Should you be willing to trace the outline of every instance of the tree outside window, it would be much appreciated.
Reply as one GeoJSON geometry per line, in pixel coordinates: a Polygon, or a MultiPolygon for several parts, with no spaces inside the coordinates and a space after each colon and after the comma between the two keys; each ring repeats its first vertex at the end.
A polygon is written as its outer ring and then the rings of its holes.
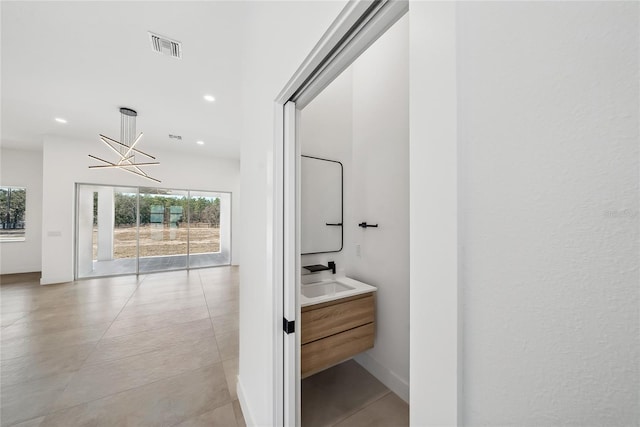
{"type": "Polygon", "coordinates": [[[0,187],[0,242],[13,241],[24,241],[26,225],[25,217],[26,209],[26,189],[17,187],[0,187]]]}

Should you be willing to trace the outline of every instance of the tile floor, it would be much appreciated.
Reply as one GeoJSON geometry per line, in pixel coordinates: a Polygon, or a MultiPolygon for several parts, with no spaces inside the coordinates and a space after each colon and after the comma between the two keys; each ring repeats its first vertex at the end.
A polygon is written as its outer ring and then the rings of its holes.
{"type": "Polygon", "coordinates": [[[307,378],[302,381],[302,392],[301,396],[302,406],[301,418],[303,427],[323,427],[327,426],[344,427],[403,427],[409,425],[409,405],[401,399],[353,360],[350,360],[307,378]]]}
{"type": "Polygon", "coordinates": [[[1,385],[0,422],[1,426],[243,426],[244,422],[235,393],[235,379],[238,367],[238,269],[232,266],[206,269],[86,280],[59,285],[39,286],[39,274],[2,276],[0,291],[0,381],[1,385]]]}

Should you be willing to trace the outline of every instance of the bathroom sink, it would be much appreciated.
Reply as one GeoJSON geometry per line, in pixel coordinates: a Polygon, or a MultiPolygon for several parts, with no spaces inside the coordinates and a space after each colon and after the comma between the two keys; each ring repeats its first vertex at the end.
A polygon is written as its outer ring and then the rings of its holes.
{"type": "Polygon", "coordinates": [[[299,297],[301,307],[323,303],[376,291],[375,287],[347,277],[343,276],[310,283],[301,284],[299,297]]]}
{"type": "Polygon", "coordinates": [[[325,296],[329,296],[334,295],[341,292],[349,291],[354,289],[353,287],[334,281],[327,281],[318,283],[306,285],[302,286],[302,294],[307,298],[315,298],[325,296]]]}

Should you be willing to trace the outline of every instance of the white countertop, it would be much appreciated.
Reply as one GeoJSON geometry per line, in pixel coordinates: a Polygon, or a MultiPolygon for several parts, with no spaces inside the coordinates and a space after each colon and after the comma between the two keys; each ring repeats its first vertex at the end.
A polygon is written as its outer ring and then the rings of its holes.
{"type": "Polygon", "coordinates": [[[316,282],[301,285],[300,300],[301,307],[303,307],[336,300],[353,296],[377,291],[376,287],[367,284],[344,276],[334,278],[326,279],[316,282]],[[313,297],[306,297],[303,293],[304,288],[311,287],[315,287],[318,285],[326,285],[335,282],[344,285],[352,289],[343,290],[336,292],[329,292],[329,293],[313,297]]]}

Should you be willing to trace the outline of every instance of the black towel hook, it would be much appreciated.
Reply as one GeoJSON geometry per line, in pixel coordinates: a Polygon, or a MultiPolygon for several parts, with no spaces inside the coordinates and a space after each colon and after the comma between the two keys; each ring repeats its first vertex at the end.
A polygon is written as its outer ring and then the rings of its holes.
{"type": "Polygon", "coordinates": [[[366,229],[367,228],[372,227],[377,228],[378,226],[378,224],[367,224],[367,222],[363,222],[359,224],[358,225],[358,226],[366,229]]]}

